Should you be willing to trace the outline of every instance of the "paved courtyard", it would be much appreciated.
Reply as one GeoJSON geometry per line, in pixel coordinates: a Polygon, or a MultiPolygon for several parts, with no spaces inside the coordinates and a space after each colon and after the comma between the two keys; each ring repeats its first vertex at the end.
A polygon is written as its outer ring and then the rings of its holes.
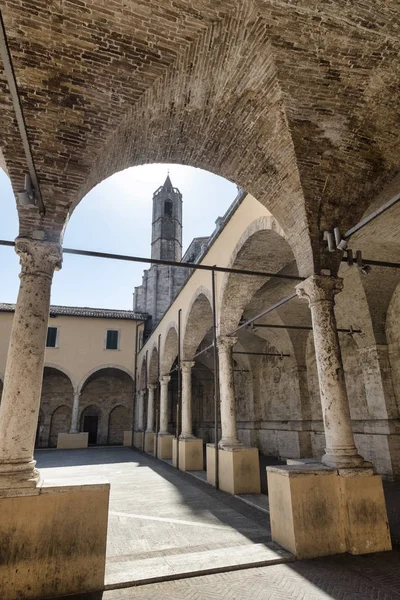
{"type": "Polygon", "coordinates": [[[271,542],[267,515],[201,482],[143,454],[126,448],[98,448],[86,450],[68,451],[37,450],[36,457],[45,479],[81,478],[96,475],[107,478],[111,483],[110,510],[107,555],[106,580],[107,591],[93,596],[93,600],[181,600],[225,599],[234,600],[266,600],[270,599],[337,600],[400,599],[400,551],[359,557],[346,555],[296,562],[289,553],[282,552],[271,542]]]}
{"type": "Polygon", "coordinates": [[[216,491],[210,486],[176,470],[170,466],[129,448],[95,448],[86,450],[40,450],[36,452],[36,460],[45,480],[100,476],[110,481],[111,485],[106,573],[106,586],[111,588],[121,584],[153,581],[201,572],[207,573],[222,569],[255,566],[283,560],[293,560],[292,556],[271,542],[268,515],[257,510],[222,492],[216,491]]]}

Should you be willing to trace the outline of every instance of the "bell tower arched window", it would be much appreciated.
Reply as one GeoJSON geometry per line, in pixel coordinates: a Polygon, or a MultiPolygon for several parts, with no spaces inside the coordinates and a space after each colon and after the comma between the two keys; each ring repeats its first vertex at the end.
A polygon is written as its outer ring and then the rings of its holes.
{"type": "Polygon", "coordinates": [[[164,202],[164,216],[172,217],[172,210],[173,208],[172,201],[169,199],[164,202]]]}

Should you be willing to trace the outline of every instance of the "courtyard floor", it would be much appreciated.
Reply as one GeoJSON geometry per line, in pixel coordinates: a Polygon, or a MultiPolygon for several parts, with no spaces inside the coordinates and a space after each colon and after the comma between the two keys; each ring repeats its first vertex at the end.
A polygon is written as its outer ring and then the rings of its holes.
{"type": "Polygon", "coordinates": [[[38,450],[35,455],[45,480],[79,479],[96,475],[110,480],[111,486],[106,572],[106,591],[100,596],[105,600],[152,599],[156,600],[203,599],[217,599],[246,600],[291,598],[307,600],[400,599],[400,551],[354,558],[348,555],[299,562],[271,542],[268,515],[173,468],[144,454],[125,448],[94,448],[86,450],[38,450]]]}

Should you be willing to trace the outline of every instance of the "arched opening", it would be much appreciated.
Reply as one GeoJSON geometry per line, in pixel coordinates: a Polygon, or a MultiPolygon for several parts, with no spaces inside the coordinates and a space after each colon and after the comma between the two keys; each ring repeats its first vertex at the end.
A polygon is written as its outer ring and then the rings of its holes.
{"type": "Polygon", "coordinates": [[[173,205],[171,200],[166,200],[164,203],[164,216],[171,217],[172,217],[173,209],[173,205]]]}
{"type": "MultiPolygon", "coordinates": [[[[284,327],[291,317],[289,313],[275,311],[256,320],[253,325],[242,328],[234,334],[238,341],[233,348],[234,374],[238,436],[247,446],[257,446],[263,455],[270,457],[268,461],[302,456],[303,451],[297,424],[301,418],[301,402],[296,369],[296,359],[292,341],[284,327]],[[257,423],[256,429],[249,422],[257,423]]],[[[222,335],[233,334],[239,325],[251,319],[286,296],[294,292],[296,281],[230,274],[223,279],[220,315],[220,331],[222,335]]],[[[240,269],[257,270],[262,263],[269,272],[294,275],[298,272],[293,252],[277,222],[271,217],[263,217],[253,222],[239,239],[228,266],[240,269]]],[[[296,297],[288,310],[294,315],[294,324],[300,324],[308,310],[296,297]]],[[[262,490],[266,489],[266,480],[262,476],[262,490]]]]}
{"type": "Polygon", "coordinates": [[[48,447],[57,447],[58,434],[68,432],[71,424],[71,414],[72,412],[69,406],[61,405],[51,414],[50,429],[49,440],[48,447]]]}
{"type": "Polygon", "coordinates": [[[69,377],[62,371],[54,367],[44,366],[40,408],[41,416],[41,421],[36,440],[37,447],[57,447],[57,433],[68,433],[71,427],[71,419],[74,394],[73,386],[69,377]],[[61,412],[55,412],[62,407],[61,412]]]}
{"type": "Polygon", "coordinates": [[[89,440],[91,445],[105,445],[109,443],[118,443],[114,440],[121,440],[121,422],[120,418],[121,410],[116,413],[110,423],[107,417],[115,407],[123,407],[125,411],[125,430],[129,429],[132,417],[133,393],[133,381],[131,375],[116,367],[102,367],[90,375],[82,386],[80,400],[80,430],[89,433],[89,440]]]}
{"type": "Polygon", "coordinates": [[[98,406],[94,405],[91,405],[84,408],[81,413],[80,426],[80,431],[88,433],[88,445],[93,446],[102,443],[99,439],[101,435],[102,437],[104,417],[102,410],[98,406]]]}
{"type": "Polygon", "coordinates": [[[128,428],[129,422],[129,410],[124,406],[120,405],[113,408],[109,414],[108,435],[108,445],[122,445],[124,437],[124,431],[128,428]]]}

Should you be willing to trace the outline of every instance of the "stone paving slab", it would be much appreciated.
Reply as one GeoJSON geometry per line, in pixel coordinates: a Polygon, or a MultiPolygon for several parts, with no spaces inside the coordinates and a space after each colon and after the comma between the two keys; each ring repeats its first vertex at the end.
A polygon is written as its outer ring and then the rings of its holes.
{"type": "Polygon", "coordinates": [[[294,560],[294,556],[271,542],[268,546],[264,544],[257,544],[235,547],[228,547],[212,550],[187,554],[177,554],[148,559],[119,562],[115,564],[108,564],[106,572],[106,590],[140,585],[163,581],[173,580],[207,574],[223,572],[288,562],[294,560]]]}
{"type": "MultiPolygon", "coordinates": [[[[239,500],[187,475],[148,455],[128,448],[95,448],[75,450],[48,450],[35,452],[38,465],[45,480],[68,480],[73,478],[83,481],[94,476],[108,479],[111,484],[106,570],[106,585],[115,585],[164,578],[192,573],[198,563],[197,571],[204,572],[263,564],[276,559],[276,547],[270,545],[271,540],[268,515],[244,504],[239,500]]],[[[287,553],[278,557],[282,560],[290,557],[287,553]]]]}
{"type": "Polygon", "coordinates": [[[400,552],[395,552],[356,557],[346,555],[294,562],[272,566],[204,576],[105,592],[102,596],[103,600],[289,600],[400,600],[400,552]]]}

